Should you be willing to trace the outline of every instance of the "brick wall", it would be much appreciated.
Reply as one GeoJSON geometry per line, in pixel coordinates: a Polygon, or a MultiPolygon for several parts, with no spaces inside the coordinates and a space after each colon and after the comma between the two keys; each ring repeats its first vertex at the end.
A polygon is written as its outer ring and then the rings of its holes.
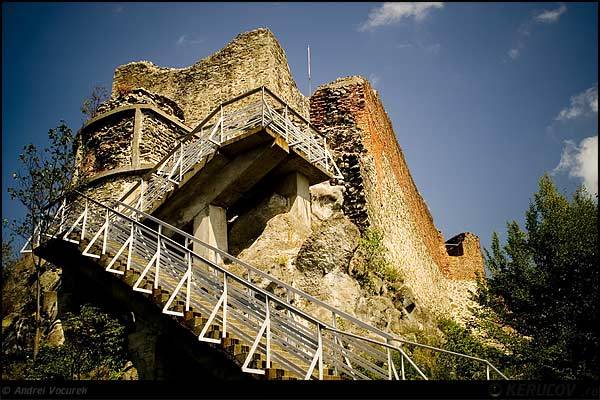
{"type": "Polygon", "coordinates": [[[384,232],[389,261],[399,269],[418,299],[421,306],[440,312],[447,312],[463,302],[449,286],[447,278],[470,279],[482,255],[477,256],[478,238],[470,233],[462,244],[469,249],[469,256],[452,257],[448,256],[443,236],[436,228],[428,208],[413,180],[390,121],[379,98],[366,79],[359,77],[347,77],[319,87],[310,99],[311,121],[325,134],[345,179],[344,213],[363,230],[368,227],[378,228],[384,232]]]}
{"type": "Polygon", "coordinates": [[[475,280],[477,276],[484,277],[484,265],[480,245],[479,238],[475,235],[469,232],[464,232],[453,237],[446,242],[448,244],[449,264],[447,275],[450,279],[459,280],[475,280]]]}

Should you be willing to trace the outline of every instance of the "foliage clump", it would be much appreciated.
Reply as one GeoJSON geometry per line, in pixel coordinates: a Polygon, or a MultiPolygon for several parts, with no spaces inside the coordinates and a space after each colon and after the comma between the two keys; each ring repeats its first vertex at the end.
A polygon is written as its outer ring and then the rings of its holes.
{"type": "Polygon", "coordinates": [[[363,233],[360,239],[357,251],[360,255],[364,268],[364,273],[359,277],[362,283],[372,289],[374,285],[374,277],[392,283],[402,281],[402,277],[400,273],[386,258],[387,249],[383,243],[384,235],[381,230],[373,228],[368,228],[363,233]]]}
{"type": "Polygon", "coordinates": [[[498,235],[493,233],[491,253],[486,249],[486,264],[492,275],[479,289],[478,300],[483,307],[479,317],[488,335],[498,342],[512,355],[511,362],[519,373],[514,378],[529,379],[598,379],[600,375],[600,340],[598,327],[600,323],[600,270],[598,266],[598,202],[581,186],[570,199],[558,192],[549,175],[540,178],[539,187],[525,215],[525,231],[514,221],[507,223],[507,243],[501,247],[498,235]]]}
{"type": "Polygon", "coordinates": [[[91,305],[83,305],[79,314],[68,313],[62,324],[64,330],[65,340],[64,344],[54,347],[46,345],[42,346],[36,361],[32,364],[27,379],[53,379],[68,380],[91,379],[118,379],[122,372],[122,368],[126,360],[126,350],[125,327],[119,320],[91,305]]]}

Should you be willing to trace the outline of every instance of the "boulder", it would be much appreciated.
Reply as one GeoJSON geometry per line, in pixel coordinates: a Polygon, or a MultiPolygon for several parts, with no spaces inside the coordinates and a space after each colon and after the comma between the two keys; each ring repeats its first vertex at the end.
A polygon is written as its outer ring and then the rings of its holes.
{"type": "Polygon", "coordinates": [[[277,215],[285,213],[289,210],[287,198],[278,194],[274,194],[269,197],[247,212],[239,216],[232,224],[228,234],[228,244],[230,253],[237,254],[251,246],[254,241],[261,235],[266,227],[268,221],[277,215]]]}
{"type": "Polygon", "coordinates": [[[341,185],[332,185],[327,181],[310,187],[311,201],[311,210],[315,223],[318,223],[328,219],[336,212],[341,210],[343,204],[345,187],[341,185]]]}
{"type": "Polygon", "coordinates": [[[329,273],[337,268],[341,270],[346,271],[353,254],[359,243],[360,233],[359,229],[346,217],[341,213],[336,213],[322,223],[319,227],[302,245],[298,253],[295,264],[300,271],[306,272],[310,271],[323,275],[329,273]]]}

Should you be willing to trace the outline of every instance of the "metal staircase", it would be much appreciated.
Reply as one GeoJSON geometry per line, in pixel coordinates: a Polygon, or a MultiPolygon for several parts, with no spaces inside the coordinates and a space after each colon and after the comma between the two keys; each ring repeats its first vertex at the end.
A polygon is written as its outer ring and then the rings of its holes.
{"type": "Polygon", "coordinates": [[[466,358],[481,365],[488,380],[493,375],[508,379],[487,360],[409,341],[378,329],[299,290],[149,214],[173,190],[220,146],[242,134],[267,127],[285,139],[291,149],[332,177],[342,177],[327,149],[326,142],[307,122],[303,131],[299,125],[305,122],[264,86],[221,105],[152,170],[148,177],[131,189],[118,201],[101,203],[76,190],[50,213],[50,229],[44,238],[35,234],[21,250],[26,253],[49,239],[55,243],[69,242],[75,244],[83,255],[97,260],[97,265],[125,281],[132,288],[160,306],[162,312],[175,318],[197,336],[199,341],[222,347],[245,372],[271,379],[390,379],[428,378],[405,351],[406,347],[420,347],[450,356],[466,358]],[[246,105],[229,114],[223,111],[224,107],[240,101],[248,101],[246,105]],[[216,256],[209,260],[194,250],[200,248],[216,256]],[[254,94],[262,96],[258,103],[249,101],[254,94]],[[267,96],[277,101],[270,105],[267,96]],[[221,259],[219,264],[210,260],[221,259]]]}

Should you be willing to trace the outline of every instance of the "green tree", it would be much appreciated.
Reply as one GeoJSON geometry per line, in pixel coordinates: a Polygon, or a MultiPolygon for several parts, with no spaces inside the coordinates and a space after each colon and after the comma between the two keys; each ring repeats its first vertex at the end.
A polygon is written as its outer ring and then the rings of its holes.
{"type": "Polygon", "coordinates": [[[108,99],[109,93],[106,87],[102,86],[96,86],[92,91],[89,97],[84,98],[80,110],[84,116],[85,119],[90,119],[97,115],[97,111],[99,107],[102,103],[108,99]]]}
{"type": "Polygon", "coordinates": [[[122,367],[126,360],[126,353],[125,326],[116,318],[102,311],[98,308],[87,304],[82,307],[79,314],[68,314],[63,323],[65,338],[65,344],[55,347],[43,346],[36,361],[32,365],[28,378],[33,379],[62,379],[66,380],[77,379],[115,379],[119,377],[122,367]]]}
{"type": "MultiPolygon", "coordinates": [[[[25,214],[23,218],[10,221],[4,219],[4,223],[16,234],[27,240],[33,237],[32,244],[37,244],[38,237],[41,243],[48,238],[51,219],[51,211],[71,188],[71,184],[75,166],[73,148],[73,133],[63,120],[60,125],[48,131],[50,145],[42,149],[32,144],[24,146],[23,151],[19,156],[21,167],[19,171],[13,173],[15,185],[7,189],[11,198],[19,200],[25,208],[25,214]]],[[[36,274],[36,332],[33,350],[34,358],[38,355],[41,333],[40,300],[41,292],[39,277],[43,271],[44,263],[40,257],[32,253],[36,274]]]]}
{"type": "Polygon", "coordinates": [[[486,249],[486,264],[492,274],[485,285],[480,285],[478,299],[483,308],[480,318],[487,331],[513,357],[509,360],[522,375],[516,377],[535,379],[579,379],[600,377],[600,340],[598,332],[600,309],[600,284],[597,254],[597,219],[598,211],[597,198],[593,199],[582,186],[575,192],[571,201],[559,193],[548,175],[544,175],[526,213],[525,231],[514,221],[507,223],[507,242],[502,247],[496,232],[492,238],[491,253],[486,249]]]}

